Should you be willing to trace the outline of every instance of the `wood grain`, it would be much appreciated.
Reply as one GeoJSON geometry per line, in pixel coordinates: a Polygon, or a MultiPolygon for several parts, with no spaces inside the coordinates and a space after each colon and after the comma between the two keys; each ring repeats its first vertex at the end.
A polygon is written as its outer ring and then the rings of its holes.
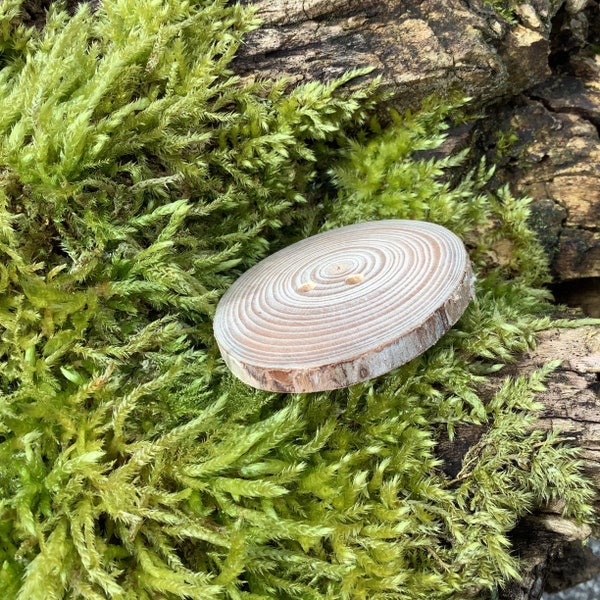
{"type": "Polygon", "coordinates": [[[217,309],[214,325],[215,336],[226,364],[237,377],[255,388],[279,392],[308,392],[345,387],[383,374],[410,360],[431,346],[459,319],[473,296],[473,273],[462,241],[450,231],[436,224],[404,220],[386,220],[352,225],[310,237],[272,255],[243,274],[224,295],[217,309]]]}

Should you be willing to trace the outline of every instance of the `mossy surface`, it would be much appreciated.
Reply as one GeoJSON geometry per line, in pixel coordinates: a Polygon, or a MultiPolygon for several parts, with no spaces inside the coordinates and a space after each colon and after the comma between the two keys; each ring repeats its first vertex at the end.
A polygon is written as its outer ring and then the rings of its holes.
{"type": "Polygon", "coordinates": [[[419,151],[437,147],[456,104],[433,102],[417,114],[395,115],[382,127],[373,115],[379,97],[375,86],[346,93],[343,85],[357,73],[326,85],[313,83],[289,90],[286,82],[240,82],[227,68],[246,31],[254,26],[252,13],[222,1],[105,0],[94,15],[83,4],[72,17],[54,3],[42,31],[20,23],[21,0],[6,0],[0,7],[0,588],[7,599],[361,599],[445,599],[477,597],[519,573],[507,536],[521,516],[560,496],[567,515],[588,520],[590,489],[580,475],[576,454],[555,436],[530,431],[547,368],[526,379],[510,380],[486,403],[475,392],[482,379],[534,343],[535,333],[547,323],[546,268],[542,253],[527,225],[527,202],[486,188],[488,173],[484,167],[452,184],[443,175],[463,158],[421,159],[419,151]],[[239,274],[273,250],[323,229],[376,218],[421,218],[445,225],[466,240],[477,275],[477,297],[456,327],[422,357],[375,381],[331,393],[285,396],[257,392],[230,378],[221,362],[210,328],[217,299],[239,274]],[[435,451],[438,440],[465,423],[481,424],[484,433],[453,480],[445,475],[435,451]]]}

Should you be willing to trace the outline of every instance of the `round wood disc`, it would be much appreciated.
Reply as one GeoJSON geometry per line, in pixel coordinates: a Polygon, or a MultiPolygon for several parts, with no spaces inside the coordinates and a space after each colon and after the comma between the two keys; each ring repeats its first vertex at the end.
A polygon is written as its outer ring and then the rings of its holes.
{"type": "Polygon", "coordinates": [[[273,254],[244,273],[223,296],[217,308],[214,324],[214,333],[222,355],[230,370],[243,381],[256,388],[279,392],[310,392],[345,387],[383,374],[414,358],[436,342],[461,316],[474,294],[474,279],[465,246],[455,234],[437,224],[406,220],[384,220],[347,226],[310,237],[273,254]]]}

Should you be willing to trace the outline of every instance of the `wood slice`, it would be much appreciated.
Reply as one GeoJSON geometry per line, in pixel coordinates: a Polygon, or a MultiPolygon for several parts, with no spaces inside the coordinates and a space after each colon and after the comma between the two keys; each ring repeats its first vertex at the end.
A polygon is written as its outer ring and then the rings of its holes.
{"type": "Polygon", "coordinates": [[[406,220],[385,220],[352,225],[319,234],[296,243],[268,257],[244,273],[223,296],[216,310],[214,333],[224,359],[230,370],[245,383],[260,389],[279,392],[310,392],[345,387],[383,374],[412,359],[434,344],[461,316],[474,294],[472,269],[464,245],[455,234],[437,224],[406,220]]]}

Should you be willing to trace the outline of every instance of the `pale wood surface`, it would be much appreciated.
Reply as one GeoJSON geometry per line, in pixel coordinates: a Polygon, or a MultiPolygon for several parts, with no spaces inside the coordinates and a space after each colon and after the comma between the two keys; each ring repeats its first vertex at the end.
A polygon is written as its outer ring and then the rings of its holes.
{"type": "Polygon", "coordinates": [[[467,253],[461,240],[450,231],[436,224],[404,220],[387,220],[352,225],[310,237],[270,256],[241,276],[223,297],[217,309],[214,330],[223,358],[232,372],[245,382],[260,389],[281,392],[308,392],[345,387],[383,374],[410,360],[431,346],[459,319],[473,296],[473,275],[467,253]]]}

